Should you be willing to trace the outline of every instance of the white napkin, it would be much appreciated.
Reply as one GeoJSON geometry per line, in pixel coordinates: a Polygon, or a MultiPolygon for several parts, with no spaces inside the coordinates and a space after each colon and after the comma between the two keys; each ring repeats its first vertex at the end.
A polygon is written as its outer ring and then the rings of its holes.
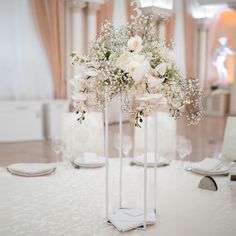
{"type": "MultiPolygon", "coordinates": [[[[112,224],[119,230],[121,231],[125,231],[133,229],[143,225],[143,211],[142,213],[138,210],[120,209],[116,209],[115,212],[110,215],[109,214],[109,219],[112,224]]],[[[153,210],[147,212],[147,224],[154,224],[156,221],[156,216],[153,210]]]]}
{"type": "MultiPolygon", "coordinates": [[[[148,152],[147,155],[147,162],[148,164],[152,164],[155,163],[155,153],[153,152],[148,152]]],[[[165,158],[160,156],[158,158],[158,153],[157,156],[157,163],[160,163],[158,164],[166,162],[166,159],[165,158]]],[[[136,160],[142,163],[144,163],[144,154],[141,154],[143,155],[137,157],[136,160]]]]}
{"type": "Polygon", "coordinates": [[[16,164],[12,164],[7,167],[10,171],[11,170],[16,173],[28,174],[32,175],[36,174],[40,174],[48,172],[54,168],[55,168],[55,165],[50,163],[18,163],[16,164]]]}
{"type": "Polygon", "coordinates": [[[199,162],[195,163],[192,164],[192,168],[202,171],[212,171],[216,170],[222,166],[222,165],[221,161],[216,159],[210,158],[205,158],[205,159],[199,162]]]}
{"type": "Polygon", "coordinates": [[[76,164],[84,164],[88,165],[99,164],[105,163],[105,158],[97,155],[96,153],[85,152],[83,156],[83,157],[76,158],[74,161],[76,164]]]}

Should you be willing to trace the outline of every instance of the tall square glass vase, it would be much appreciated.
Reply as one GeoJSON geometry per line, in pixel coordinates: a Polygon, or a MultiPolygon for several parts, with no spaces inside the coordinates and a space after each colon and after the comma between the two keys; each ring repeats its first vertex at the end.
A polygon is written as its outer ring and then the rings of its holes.
{"type": "MultiPolygon", "coordinates": [[[[109,210],[109,168],[108,145],[108,100],[109,99],[105,99],[105,109],[104,113],[105,121],[105,158],[106,156],[105,181],[106,187],[105,192],[106,196],[105,197],[106,204],[105,207],[106,217],[107,223],[114,225],[119,231],[125,231],[138,228],[146,231],[147,225],[155,224],[156,220],[156,178],[157,156],[157,149],[155,149],[155,158],[154,173],[153,177],[154,189],[153,193],[154,195],[154,203],[153,209],[147,211],[147,164],[148,142],[148,120],[146,117],[144,120],[144,127],[145,131],[144,138],[144,142],[145,146],[144,151],[144,166],[143,185],[144,189],[143,204],[143,209],[128,208],[127,206],[124,207],[122,202],[123,192],[123,168],[122,143],[123,131],[122,127],[123,123],[122,100],[122,94],[120,94],[119,99],[119,138],[120,142],[119,157],[119,209],[112,209],[112,211],[109,210]]],[[[157,130],[156,128],[155,139],[155,143],[157,140],[157,130]]],[[[106,98],[108,97],[108,88],[106,88],[106,98]]],[[[157,129],[157,114],[155,121],[157,129]]]]}

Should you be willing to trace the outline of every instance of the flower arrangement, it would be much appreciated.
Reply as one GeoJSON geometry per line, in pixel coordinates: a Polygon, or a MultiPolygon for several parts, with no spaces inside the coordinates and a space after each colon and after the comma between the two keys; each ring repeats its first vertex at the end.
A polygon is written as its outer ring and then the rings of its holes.
{"type": "Polygon", "coordinates": [[[142,102],[141,106],[135,107],[130,105],[127,94],[134,96],[132,97],[147,96],[154,98],[165,98],[171,115],[176,119],[184,115],[186,116],[189,124],[197,124],[202,117],[201,104],[201,89],[200,91],[198,80],[193,78],[187,79],[182,77],[177,67],[171,50],[167,47],[165,42],[159,40],[155,33],[155,27],[153,23],[152,16],[145,16],[141,15],[131,23],[119,28],[115,28],[111,22],[105,22],[101,28],[99,37],[91,43],[87,56],[81,57],[74,53],[71,54],[72,60],[72,64],[80,67],[80,73],[72,80],[73,92],[72,96],[73,104],[79,116],[78,120],[81,122],[85,119],[86,107],[90,105],[96,106],[101,112],[104,108],[104,102],[112,100],[115,96],[123,94],[125,98],[125,102],[129,104],[124,110],[135,114],[135,126],[140,128],[144,116],[148,115],[151,108],[148,99],[142,102]]]}

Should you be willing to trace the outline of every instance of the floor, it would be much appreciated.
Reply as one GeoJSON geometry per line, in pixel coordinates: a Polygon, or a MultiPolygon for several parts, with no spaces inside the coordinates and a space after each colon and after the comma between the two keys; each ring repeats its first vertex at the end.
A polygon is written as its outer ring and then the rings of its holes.
{"type": "MultiPolygon", "coordinates": [[[[197,161],[202,159],[207,156],[212,157],[219,155],[221,151],[226,119],[225,117],[205,117],[198,126],[186,126],[183,121],[177,121],[177,135],[183,135],[190,139],[192,143],[193,151],[191,155],[191,161],[197,161]]],[[[57,160],[56,155],[51,149],[51,143],[49,139],[44,141],[25,142],[13,143],[0,143],[0,166],[5,166],[12,163],[19,162],[52,162],[57,160]]],[[[109,154],[112,158],[118,156],[118,151],[114,146],[114,134],[118,132],[118,124],[114,124],[110,126],[109,132],[109,154]]],[[[133,124],[126,122],[124,125],[124,134],[132,137],[134,132],[133,124]]],[[[172,159],[178,159],[178,155],[177,155],[172,159]]],[[[129,155],[133,156],[132,155],[132,150],[129,155]]]]}

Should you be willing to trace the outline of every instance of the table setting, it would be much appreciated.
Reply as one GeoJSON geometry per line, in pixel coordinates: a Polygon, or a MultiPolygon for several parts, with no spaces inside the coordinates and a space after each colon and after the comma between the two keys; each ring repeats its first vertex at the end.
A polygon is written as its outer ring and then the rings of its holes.
{"type": "Polygon", "coordinates": [[[172,53],[165,43],[156,37],[152,16],[142,15],[140,1],[130,1],[135,13],[131,18],[133,22],[117,29],[112,23],[107,21],[102,25],[98,37],[90,45],[88,55],[80,56],[75,52],[71,52],[71,64],[78,67],[78,74],[70,81],[72,105],[76,114],[67,117],[70,121],[65,130],[67,138],[55,137],[52,141],[52,149],[57,155],[56,163],[17,163],[1,168],[0,177],[0,235],[8,236],[38,236],[65,236],[69,235],[90,236],[136,235],[191,236],[236,236],[236,193],[234,192],[235,166],[226,164],[217,159],[203,157],[200,162],[192,163],[190,157],[193,148],[190,140],[182,136],[176,137],[176,151],[181,159],[177,162],[173,156],[171,160],[159,152],[159,142],[158,111],[164,105],[173,119],[184,117],[187,125],[197,125],[202,117],[202,92],[198,79],[183,77],[172,57],[172,53]],[[114,145],[118,152],[118,158],[109,157],[110,125],[108,121],[109,108],[115,97],[119,100],[117,107],[119,112],[118,133],[114,135],[114,145]],[[141,141],[143,146],[142,153],[129,157],[134,141],[133,137],[124,134],[123,118],[125,114],[130,114],[134,129],[142,129],[141,141]],[[149,126],[149,118],[153,116],[154,126],[149,126]],[[94,150],[98,147],[104,151],[102,154],[94,150]],[[149,150],[152,142],[155,150],[149,150]]]}
{"type": "Polygon", "coordinates": [[[229,173],[229,167],[226,165],[221,161],[217,159],[210,158],[206,158],[199,162],[190,164],[187,168],[187,170],[191,171],[198,174],[214,176],[221,175],[228,175],[229,173]]]}
{"type": "MultiPolygon", "coordinates": [[[[213,176],[219,189],[214,192],[199,188],[198,185],[203,176],[198,174],[180,169],[178,161],[172,161],[170,165],[163,168],[158,168],[157,175],[158,192],[157,197],[157,215],[156,224],[149,227],[147,231],[137,229],[121,233],[112,226],[106,223],[104,218],[105,202],[104,194],[105,190],[104,182],[105,174],[105,168],[96,168],[64,169],[64,163],[60,163],[54,173],[49,175],[27,178],[10,174],[6,169],[0,172],[1,199],[0,206],[1,213],[0,220],[0,235],[46,235],[81,235],[85,236],[100,235],[106,236],[117,235],[190,235],[219,236],[224,235],[233,236],[235,232],[236,206],[236,196],[230,189],[228,176],[213,176]]],[[[143,177],[143,168],[136,166],[131,167],[129,164],[132,158],[125,158],[123,172],[127,180],[123,185],[123,200],[124,206],[135,207],[142,210],[142,204],[143,189],[140,183],[143,177]]],[[[119,160],[111,157],[109,170],[113,173],[110,177],[110,204],[115,206],[119,204],[116,198],[119,191],[118,177],[119,173],[119,160]]],[[[148,208],[152,206],[153,188],[148,189],[148,208]]],[[[153,175],[153,168],[149,170],[149,176],[153,175]]],[[[150,187],[153,182],[153,178],[149,177],[150,187]]]]}
{"type": "Polygon", "coordinates": [[[99,156],[95,153],[84,153],[83,157],[79,157],[74,159],[73,161],[74,165],[79,166],[77,167],[92,168],[96,168],[101,167],[105,165],[105,157],[99,156]]]}
{"type": "Polygon", "coordinates": [[[15,163],[17,164],[12,164],[8,166],[7,165],[7,170],[11,173],[15,175],[17,175],[27,177],[34,177],[46,175],[50,174],[56,170],[56,166],[55,164],[47,163],[15,163]]]}

